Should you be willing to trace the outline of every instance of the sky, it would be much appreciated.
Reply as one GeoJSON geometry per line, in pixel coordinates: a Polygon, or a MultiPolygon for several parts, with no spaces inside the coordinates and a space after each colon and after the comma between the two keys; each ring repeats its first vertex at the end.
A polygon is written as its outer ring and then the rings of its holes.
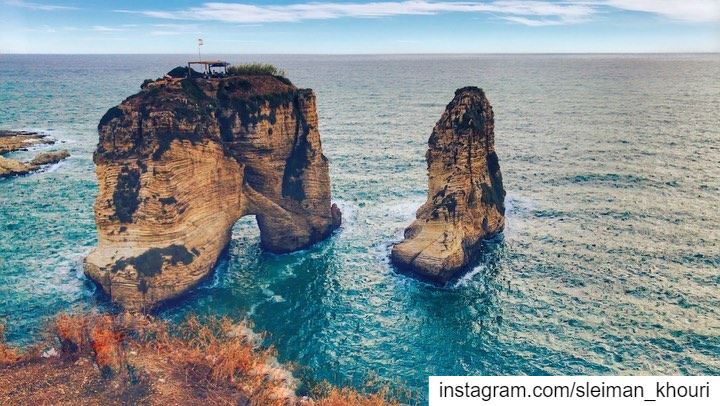
{"type": "Polygon", "coordinates": [[[198,38],[203,38],[202,53],[265,54],[363,54],[386,53],[547,53],[580,52],[720,52],[720,0],[464,0],[280,0],[260,1],[250,0],[182,1],[138,0],[88,2],[75,0],[44,1],[0,0],[0,53],[196,53],[198,38]]]}

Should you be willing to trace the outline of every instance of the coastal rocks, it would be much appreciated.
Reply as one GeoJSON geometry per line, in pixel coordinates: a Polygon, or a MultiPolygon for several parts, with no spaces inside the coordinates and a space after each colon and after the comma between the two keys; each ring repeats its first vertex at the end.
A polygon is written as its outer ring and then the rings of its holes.
{"type": "MultiPolygon", "coordinates": [[[[58,162],[70,156],[67,150],[47,152],[38,154],[34,159],[29,162],[24,162],[0,156],[0,178],[27,174],[37,170],[46,165],[53,164],[58,162]]],[[[22,150],[24,151],[33,146],[41,144],[54,144],[55,141],[42,134],[32,132],[0,130],[0,155],[11,152],[22,150]]]]}
{"type": "Polygon", "coordinates": [[[477,256],[482,240],[503,230],[505,221],[504,192],[498,158],[494,146],[494,121],[492,108],[483,91],[476,87],[466,87],[458,90],[435,126],[428,142],[429,146],[426,156],[429,177],[427,201],[416,211],[416,219],[405,231],[405,239],[392,248],[391,258],[396,265],[434,282],[444,283],[451,279],[477,256]]]}
{"type": "Polygon", "coordinates": [[[99,188],[95,208],[99,245],[85,260],[85,273],[99,283],[112,299],[130,309],[144,309],[183,293],[207,275],[228,243],[233,224],[244,215],[256,215],[262,246],[269,251],[281,253],[301,249],[327,237],[340,224],[340,211],[331,204],[328,162],[322,153],[314,93],[308,89],[298,89],[284,78],[265,75],[199,79],[168,78],[145,83],[143,90],[107,112],[98,125],[100,140],[94,156],[99,188]]]}
{"type": "Polygon", "coordinates": [[[41,144],[54,144],[55,141],[47,135],[35,132],[0,130],[0,155],[16,151],[24,151],[33,146],[41,144]]]}
{"type": "Polygon", "coordinates": [[[30,161],[29,165],[36,168],[44,165],[53,164],[65,159],[71,156],[67,150],[61,150],[59,151],[54,151],[42,153],[38,154],[34,159],[30,161]]]}

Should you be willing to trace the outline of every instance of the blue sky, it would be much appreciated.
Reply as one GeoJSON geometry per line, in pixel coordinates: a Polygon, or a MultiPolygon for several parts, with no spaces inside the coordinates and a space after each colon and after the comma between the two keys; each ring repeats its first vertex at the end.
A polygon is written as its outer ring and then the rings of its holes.
{"type": "Polygon", "coordinates": [[[577,52],[720,52],[720,0],[582,0],[578,1],[524,0],[409,0],[282,0],[260,1],[249,0],[181,1],[136,0],[83,2],[74,0],[50,1],[0,0],[0,53],[190,53],[196,51],[197,38],[203,38],[205,53],[474,53],[577,52]]]}

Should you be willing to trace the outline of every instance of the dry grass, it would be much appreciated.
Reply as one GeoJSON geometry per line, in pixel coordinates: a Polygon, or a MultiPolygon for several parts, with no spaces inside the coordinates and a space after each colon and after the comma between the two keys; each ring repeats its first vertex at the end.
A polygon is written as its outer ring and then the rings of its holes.
{"type": "Polygon", "coordinates": [[[94,353],[96,362],[101,369],[106,368],[113,370],[118,370],[124,365],[124,360],[122,348],[123,334],[117,330],[110,316],[101,316],[96,319],[94,324],[90,330],[89,336],[92,349],[94,353]]]}
{"type": "Polygon", "coordinates": [[[5,340],[4,332],[5,328],[4,325],[0,324],[0,366],[7,365],[11,365],[19,362],[22,358],[18,350],[10,347],[5,344],[5,340]]]}
{"type": "Polygon", "coordinates": [[[229,66],[227,69],[227,73],[231,75],[261,75],[278,76],[283,77],[287,75],[284,70],[278,68],[271,64],[257,63],[247,63],[245,64],[240,64],[229,66]]]}
{"type": "Polygon", "coordinates": [[[258,346],[257,339],[253,336],[245,323],[237,324],[228,319],[209,319],[201,323],[196,317],[192,316],[178,326],[171,326],[169,333],[167,324],[161,339],[155,338],[149,343],[178,365],[185,374],[191,376],[193,381],[206,388],[221,385],[229,385],[244,393],[250,399],[250,404],[265,405],[284,405],[294,400],[294,378],[286,369],[273,365],[274,354],[272,349],[263,349],[258,346]]]}
{"type": "Polygon", "coordinates": [[[119,319],[115,319],[108,315],[73,315],[61,314],[54,321],[51,332],[60,344],[61,355],[68,359],[76,359],[84,355],[91,355],[100,369],[105,374],[120,373],[125,366],[123,346],[123,340],[125,327],[119,323],[119,319]]]}
{"type": "Polygon", "coordinates": [[[278,364],[273,349],[260,346],[260,339],[245,322],[237,323],[225,318],[201,320],[194,316],[179,324],[173,324],[144,315],[132,315],[128,313],[116,316],[91,314],[58,316],[51,324],[46,341],[22,353],[4,344],[0,326],[0,381],[23,380],[22,389],[0,388],[0,404],[4,397],[25,399],[29,403],[54,396],[64,397],[70,403],[103,403],[120,400],[124,403],[177,404],[241,404],[263,406],[382,406],[399,404],[386,399],[387,391],[366,395],[351,389],[339,389],[326,384],[324,392],[313,398],[299,398],[294,394],[298,383],[287,366],[278,364]],[[60,348],[57,360],[41,357],[44,348],[60,348]],[[77,392],[78,382],[89,382],[94,382],[92,391],[77,392]],[[92,378],[94,364],[101,374],[96,378],[92,378]],[[48,386],[59,393],[48,393],[48,386]],[[53,377],[52,385],[44,381],[53,377]]]}
{"type": "Polygon", "coordinates": [[[360,393],[353,389],[345,388],[339,389],[334,387],[327,396],[316,401],[314,405],[321,406],[382,406],[399,405],[399,403],[391,400],[387,400],[386,390],[382,390],[375,394],[365,395],[360,393]]]}

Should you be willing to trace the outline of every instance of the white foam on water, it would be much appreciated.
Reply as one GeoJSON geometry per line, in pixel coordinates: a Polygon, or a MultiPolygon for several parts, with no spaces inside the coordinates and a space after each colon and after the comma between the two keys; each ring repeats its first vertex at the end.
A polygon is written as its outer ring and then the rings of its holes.
{"type": "Polygon", "coordinates": [[[342,223],[340,228],[343,229],[351,225],[355,221],[357,210],[358,212],[359,207],[357,204],[348,200],[336,199],[331,203],[335,203],[341,211],[342,215],[342,223]]]}
{"type": "Polygon", "coordinates": [[[87,277],[84,272],[84,259],[91,251],[94,247],[86,247],[82,250],[78,251],[69,251],[61,256],[67,258],[72,265],[71,265],[70,269],[74,271],[75,278],[82,280],[87,280],[87,277]]]}
{"type": "Polygon", "coordinates": [[[258,306],[259,306],[261,302],[257,303],[255,303],[251,305],[247,313],[248,317],[252,318],[254,316],[258,306]]]}
{"type": "Polygon", "coordinates": [[[425,200],[424,196],[418,195],[407,199],[390,201],[389,204],[384,205],[386,214],[390,218],[388,222],[393,233],[391,237],[382,240],[371,247],[371,251],[375,252],[376,258],[388,266],[391,266],[390,256],[391,250],[393,245],[403,240],[405,227],[409,226],[414,219],[416,210],[425,200]]]}
{"type": "Polygon", "coordinates": [[[487,270],[487,266],[484,264],[480,264],[475,267],[470,271],[466,273],[455,282],[451,287],[454,288],[466,287],[473,279],[477,274],[481,274],[487,270]]]}
{"type": "Polygon", "coordinates": [[[275,292],[270,289],[269,288],[267,285],[262,285],[261,288],[262,293],[269,299],[271,299],[274,295],[275,297],[275,292]]]}
{"type": "Polygon", "coordinates": [[[386,213],[400,220],[408,220],[413,219],[418,208],[426,201],[426,195],[415,195],[401,201],[390,202],[387,206],[386,213]]]}
{"type": "Polygon", "coordinates": [[[49,165],[47,168],[44,172],[48,173],[52,173],[56,171],[62,164],[62,161],[49,165]]]}
{"type": "Polygon", "coordinates": [[[227,266],[228,260],[221,260],[214,266],[211,272],[212,277],[210,283],[201,284],[198,288],[201,289],[213,289],[217,288],[220,284],[220,270],[225,266],[227,266]]]}

